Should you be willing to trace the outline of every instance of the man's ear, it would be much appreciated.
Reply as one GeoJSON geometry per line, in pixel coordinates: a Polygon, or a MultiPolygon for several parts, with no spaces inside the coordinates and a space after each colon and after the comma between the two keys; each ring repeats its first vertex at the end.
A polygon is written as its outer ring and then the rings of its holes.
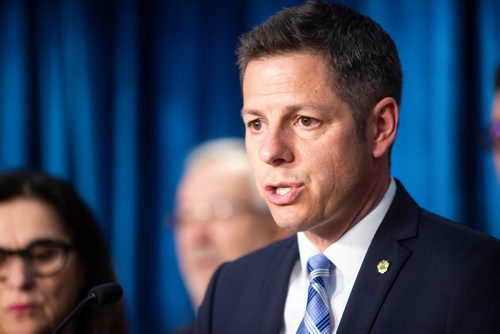
{"type": "Polygon", "coordinates": [[[378,158],[389,152],[391,147],[395,140],[399,119],[399,108],[397,103],[393,98],[387,97],[379,101],[372,110],[368,122],[368,139],[372,144],[372,153],[373,157],[378,158]]]}

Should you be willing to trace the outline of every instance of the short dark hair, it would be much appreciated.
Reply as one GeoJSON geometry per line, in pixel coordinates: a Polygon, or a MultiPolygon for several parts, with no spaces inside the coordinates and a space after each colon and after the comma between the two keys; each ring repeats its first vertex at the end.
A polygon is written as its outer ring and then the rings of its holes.
{"type": "MultiPolygon", "coordinates": [[[[79,299],[83,300],[87,295],[89,289],[98,284],[115,281],[115,276],[112,265],[111,257],[94,215],[69,183],[39,171],[12,170],[0,173],[0,203],[4,203],[17,198],[34,198],[50,206],[57,213],[65,231],[72,240],[72,243],[78,254],[85,277],[85,283],[79,295],[79,299]]],[[[124,304],[120,302],[105,307],[98,311],[90,309],[83,313],[76,319],[77,323],[76,327],[78,333],[127,333],[124,304]]]]}
{"type": "Polygon", "coordinates": [[[237,50],[238,64],[242,83],[246,68],[250,61],[268,56],[280,55],[301,52],[317,54],[324,58],[330,69],[334,90],[352,109],[359,137],[365,140],[366,119],[369,112],[383,97],[392,97],[400,105],[402,86],[402,70],[396,46],[390,36],[372,19],[340,4],[328,3],[316,0],[291,8],[285,8],[248,32],[241,36],[237,50]]]}

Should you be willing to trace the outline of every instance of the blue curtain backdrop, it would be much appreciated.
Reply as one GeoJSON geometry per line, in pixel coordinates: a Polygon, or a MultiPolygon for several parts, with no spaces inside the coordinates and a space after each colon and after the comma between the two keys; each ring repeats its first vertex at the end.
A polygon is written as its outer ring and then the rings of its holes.
{"type": "MultiPolygon", "coordinates": [[[[42,169],[71,181],[96,213],[110,245],[119,278],[123,286],[133,333],[168,333],[175,327],[192,320],[193,316],[176,264],[172,232],[163,224],[172,212],[174,190],[180,176],[185,155],[196,143],[215,137],[244,135],[244,128],[239,115],[241,96],[234,54],[238,36],[279,9],[301,2],[290,0],[193,1],[148,1],[130,0],[114,1],[80,0],[40,1],[4,0],[0,2],[0,170],[19,167],[42,169]]],[[[500,59],[500,2],[495,0],[469,1],[442,0],[400,1],[345,1],[347,4],[374,18],[391,34],[399,48],[404,72],[404,87],[400,129],[393,153],[392,173],[401,179],[424,207],[500,238],[500,185],[496,182],[491,153],[484,145],[484,130],[488,125],[493,94],[493,72],[500,59]]]]}

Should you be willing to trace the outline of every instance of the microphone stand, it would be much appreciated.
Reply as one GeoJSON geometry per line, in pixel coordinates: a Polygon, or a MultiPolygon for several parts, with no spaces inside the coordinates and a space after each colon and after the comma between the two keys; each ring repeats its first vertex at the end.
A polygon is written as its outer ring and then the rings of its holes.
{"type": "Polygon", "coordinates": [[[112,283],[104,283],[97,286],[91,288],[86,298],[81,301],[73,310],[55,329],[52,334],[57,334],[61,333],[65,326],[79,314],[83,309],[86,306],[90,303],[94,307],[96,308],[106,304],[108,304],[116,302],[122,297],[123,291],[120,285],[116,283],[110,282],[112,283]]]}
{"type": "Polygon", "coordinates": [[[53,332],[52,334],[58,334],[62,332],[62,331],[72,319],[78,315],[85,307],[89,302],[95,298],[95,296],[93,295],[89,295],[78,304],[76,308],[74,308],[72,312],[59,324],[53,332]]]}

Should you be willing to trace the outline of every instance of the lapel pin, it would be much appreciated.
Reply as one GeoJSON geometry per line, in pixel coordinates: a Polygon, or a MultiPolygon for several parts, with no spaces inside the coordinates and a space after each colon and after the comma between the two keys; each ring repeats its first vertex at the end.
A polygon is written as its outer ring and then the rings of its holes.
{"type": "Polygon", "coordinates": [[[379,261],[377,265],[377,269],[380,274],[385,274],[387,271],[390,265],[389,261],[385,259],[383,259],[379,261]]]}

